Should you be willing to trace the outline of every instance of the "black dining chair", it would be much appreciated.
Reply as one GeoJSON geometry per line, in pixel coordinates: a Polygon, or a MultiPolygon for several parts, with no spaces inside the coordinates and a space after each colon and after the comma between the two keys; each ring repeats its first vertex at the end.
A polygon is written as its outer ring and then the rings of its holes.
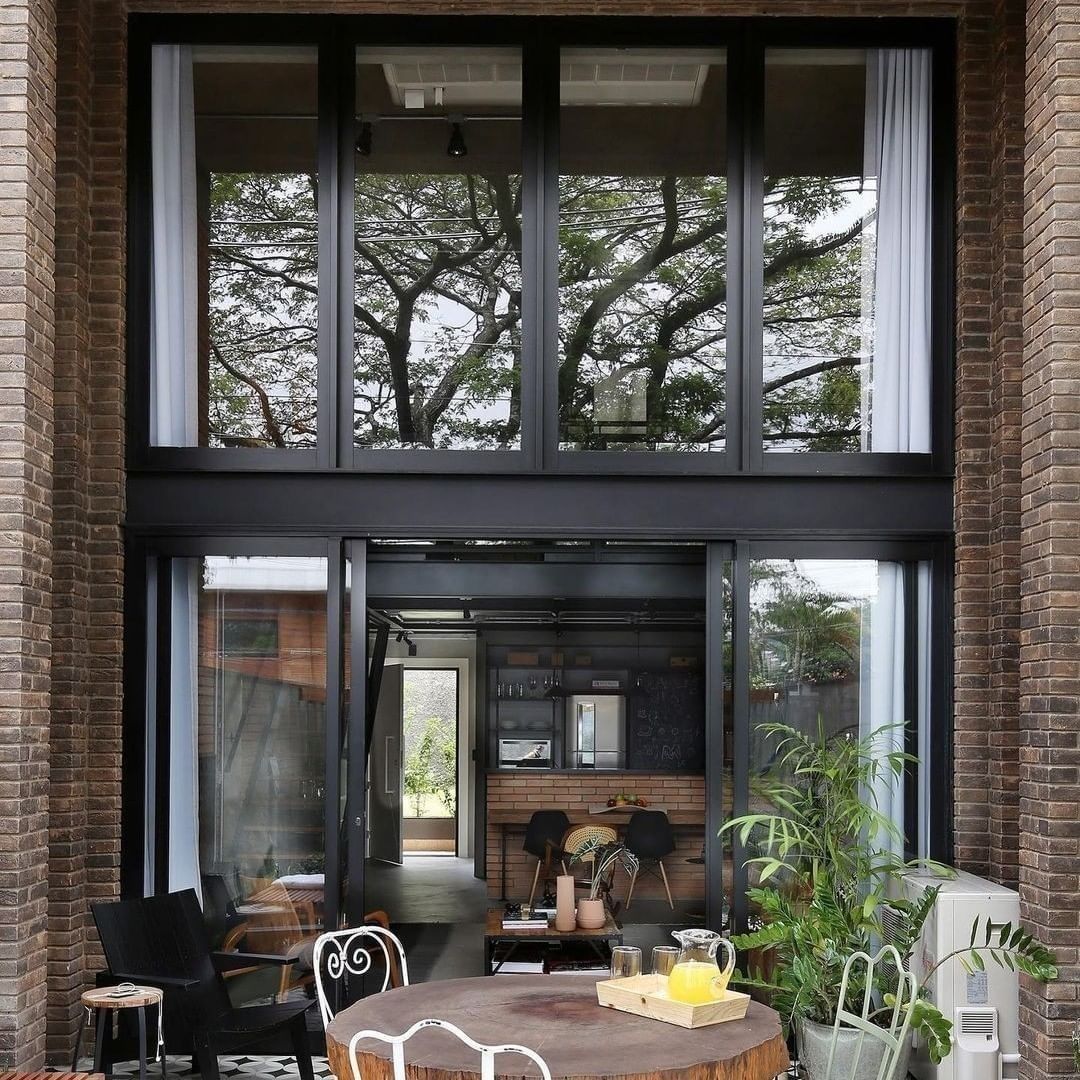
{"type": "MultiPolygon", "coordinates": [[[[111,978],[160,988],[164,993],[164,1033],[167,1052],[193,1055],[203,1080],[219,1080],[217,1056],[261,1039],[287,1035],[291,1039],[301,1080],[314,1080],[305,1015],[312,1002],[307,999],[276,1004],[235,1007],[229,996],[222,972],[267,964],[292,964],[291,958],[238,952],[212,953],[202,910],[194,889],[175,893],[91,906],[111,978]]],[[[97,1054],[96,1070],[111,1073],[112,1050],[97,1054]]]]}
{"type": "Polygon", "coordinates": [[[639,872],[643,870],[662,880],[670,907],[675,910],[663,860],[675,850],[676,844],[673,829],[665,812],[656,810],[638,810],[629,818],[624,839],[624,847],[638,858],[639,866],[632,874],[624,907],[629,909],[633,892],[639,872]],[[659,872],[653,868],[653,863],[659,872]]]}
{"type": "Polygon", "coordinates": [[[543,866],[546,881],[550,877],[552,861],[559,860],[562,864],[564,873],[567,872],[563,858],[562,841],[570,827],[570,820],[563,810],[539,810],[532,814],[527,826],[523,846],[525,852],[535,857],[537,861],[531,890],[529,896],[529,906],[531,907],[543,866]]]}

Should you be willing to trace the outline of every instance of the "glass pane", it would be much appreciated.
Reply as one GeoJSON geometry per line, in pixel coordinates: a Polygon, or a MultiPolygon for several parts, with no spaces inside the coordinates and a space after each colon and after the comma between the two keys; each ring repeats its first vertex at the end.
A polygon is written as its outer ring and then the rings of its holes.
{"type": "Polygon", "coordinates": [[[518,50],[477,48],[363,49],[357,52],[357,122],[355,216],[355,268],[354,444],[367,448],[512,449],[520,447],[521,251],[521,64],[518,50]]]}
{"type": "MultiPolygon", "coordinates": [[[[210,558],[186,561],[190,578],[174,596],[174,621],[189,618],[196,646],[185,659],[183,640],[174,633],[174,668],[189,665],[196,678],[195,731],[186,731],[174,702],[174,774],[178,774],[177,743],[197,748],[198,864],[204,891],[222,889],[245,925],[245,951],[280,954],[311,937],[322,924],[324,908],[324,825],[326,705],[326,560],[315,558],[210,558]]],[[[265,979],[281,980],[281,969],[274,967],[265,979]]]]}
{"type": "Polygon", "coordinates": [[[559,228],[559,443],[563,450],[724,450],[727,289],[726,72],[722,50],[563,50],[561,69],[559,228]]]}
{"type": "Polygon", "coordinates": [[[929,452],[930,375],[930,59],[924,50],[771,50],[766,53],[763,338],[763,433],[766,452],[929,452]]]}
{"type": "MultiPolygon", "coordinates": [[[[766,729],[769,724],[784,724],[812,740],[863,739],[873,736],[878,749],[904,749],[902,726],[905,720],[905,627],[903,566],[894,562],[838,560],[759,560],[751,564],[750,666],[751,812],[770,813],[770,780],[785,778],[776,750],[780,736],[766,729]]],[[[879,812],[904,829],[903,786],[883,779],[873,792],[879,812]]],[[[882,835],[877,842],[903,852],[902,842],[882,835]]]]}
{"type": "Polygon", "coordinates": [[[314,49],[251,48],[163,45],[153,48],[153,193],[151,443],[164,446],[313,447],[316,441],[317,369],[317,162],[316,145],[317,63],[314,49]]]}

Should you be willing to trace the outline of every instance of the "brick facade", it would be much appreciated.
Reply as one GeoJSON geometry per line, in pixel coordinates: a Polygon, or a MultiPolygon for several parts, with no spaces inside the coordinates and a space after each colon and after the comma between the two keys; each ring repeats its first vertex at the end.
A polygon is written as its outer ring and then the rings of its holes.
{"type": "MultiPolygon", "coordinates": [[[[1079,746],[1077,609],[1076,314],[1076,57],[1080,57],[1080,8],[1060,3],[1013,0],[765,0],[755,3],[714,0],[531,0],[276,2],[158,0],[133,4],[137,10],[422,13],[920,16],[954,17],[958,27],[956,320],[955,845],[959,864],[1022,888],[1025,917],[1056,945],[1065,963],[1059,984],[1023,989],[1026,1077],[1069,1072],[1067,1034],[1077,1016],[1079,746]]],[[[0,1],[0,640],[0,1063],[38,1064],[47,1052],[56,1061],[70,1053],[78,990],[96,961],[87,925],[86,900],[116,894],[119,858],[124,394],[124,182],[127,9],[122,0],[0,1]]]]}

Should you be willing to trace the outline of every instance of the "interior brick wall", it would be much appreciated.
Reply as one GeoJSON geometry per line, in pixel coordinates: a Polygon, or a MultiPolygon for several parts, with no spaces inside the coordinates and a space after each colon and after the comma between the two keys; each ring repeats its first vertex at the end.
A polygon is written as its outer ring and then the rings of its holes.
{"type": "MultiPolygon", "coordinates": [[[[0,1064],[39,1065],[45,1051],[45,992],[48,985],[49,1055],[59,1061],[69,1054],[78,991],[98,962],[86,915],[86,900],[116,895],[119,858],[124,402],[124,183],[127,7],[122,0],[55,0],[0,0],[0,522],[0,1064]],[[53,95],[59,105],[58,185],[52,197],[53,95]],[[56,209],[56,304],[52,301],[53,205],[56,209]],[[54,771],[49,803],[45,791],[49,753],[54,771]],[[59,83],[55,72],[56,19],[59,26],[59,83]],[[50,427],[56,407],[55,464],[50,427]]],[[[1069,83],[1080,20],[1073,5],[1031,2],[1026,13],[1029,182],[1026,248],[1022,248],[1024,9],[1016,0],[762,0],[756,3],[715,0],[454,0],[137,0],[132,10],[368,13],[946,16],[957,22],[956,473],[954,838],[958,863],[1022,887],[1026,919],[1053,937],[1066,960],[1062,980],[1048,991],[1025,986],[1023,1024],[1029,1051],[1026,1076],[1065,1071],[1069,1020],[1076,1014],[1077,879],[1075,651],[1079,649],[1072,572],[1076,496],[1072,436],[1077,406],[1071,355],[1073,215],[1069,116],[1080,114],[1069,83]]]]}
{"type": "MultiPolygon", "coordinates": [[[[588,814],[589,806],[605,803],[620,792],[631,792],[664,809],[701,815],[702,829],[676,829],[676,850],[663,861],[673,896],[678,899],[704,897],[704,877],[702,865],[686,861],[701,854],[705,813],[704,776],[663,773],[628,776],[593,774],[583,776],[554,773],[521,773],[508,771],[489,773],[487,780],[488,812],[515,812],[523,825],[536,809],[563,809],[576,821],[575,815],[588,814]]],[[[519,900],[528,898],[537,860],[522,850],[523,829],[519,828],[507,834],[507,897],[519,900]]],[[[501,886],[501,832],[498,825],[487,823],[486,863],[488,896],[498,898],[501,886]]],[[[664,898],[663,882],[652,876],[641,875],[633,897],[664,898]]],[[[625,826],[627,814],[589,815],[600,825],[625,826]]],[[[623,899],[627,884],[620,870],[616,879],[618,896],[623,899]]]]}

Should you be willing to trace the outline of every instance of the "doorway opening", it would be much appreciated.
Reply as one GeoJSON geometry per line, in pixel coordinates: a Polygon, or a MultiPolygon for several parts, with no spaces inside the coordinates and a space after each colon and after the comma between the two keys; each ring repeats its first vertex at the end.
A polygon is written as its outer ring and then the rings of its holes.
{"type": "Polygon", "coordinates": [[[402,848],[404,859],[455,856],[457,852],[458,761],[457,756],[459,711],[459,674],[456,668],[421,668],[405,666],[403,673],[402,704],[403,760],[402,764],[403,804],[402,848]]]}

